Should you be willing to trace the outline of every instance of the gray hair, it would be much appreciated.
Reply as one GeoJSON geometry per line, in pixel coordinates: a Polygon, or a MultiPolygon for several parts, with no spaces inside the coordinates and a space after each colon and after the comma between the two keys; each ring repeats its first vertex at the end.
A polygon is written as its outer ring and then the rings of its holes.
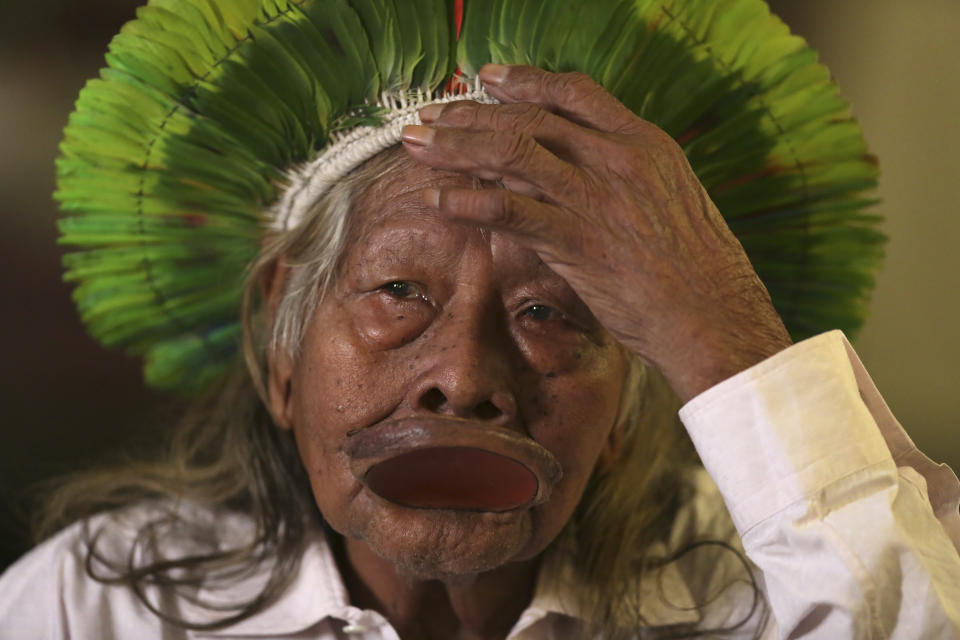
{"type": "MultiPolygon", "coordinates": [[[[305,544],[323,522],[290,432],[276,428],[267,410],[265,383],[269,350],[280,350],[296,359],[308,320],[336,278],[339,261],[350,232],[350,213],[353,203],[407,158],[399,149],[383,152],[330,190],[296,229],[268,237],[246,280],[243,307],[245,369],[240,366],[198,402],[171,434],[169,444],[155,459],[122,463],[68,477],[45,498],[34,528],[39,539],[68,523],[108,510],[149,503],[169,506],[168,512],[139,528],[125,562],[108,562],[98,545],[99,531],[91,531],[86,550],[87,573],[95,580],[129,586],[148,609],[177,627],[200,629],[220,628],[253,615],[279,596],[296,573],[305,544]],[[203,624],[167,612],[146,597],[144,586],[157,584],[191,600],[197,584],[220,587],[229,596],[232,576],[269,562],[271,576],[260,593],[224,609],[221,599],[208,605],[223,617],[203,624]],[[231,549],[179,558],[156,557],[150,552],[171,535],[215,540],[221,532],[212,529],[208,519],[196,519],[176,506],[182,504],[241,513],[252,521],[252,539],[231,549]],[[261,291],[280,261],[291,268],[272,318],[261,291]]],[[[677,400],[661,377],[634,358],[624,386],[616,435],[619,451],[612,462],[595,471],[570,522],[554,544],[555,553],[568,555],[583,605],[605,638],[635,638],[643,618],[624,610],[624,596],[646,571],[655,571],[675,558],[653,557],[650,549],[667,540],[680,505],[689,498],[686,478],[696,461],[691,444],[676,418],[677,400]]],[[[673,629],[688,638],[718,630],[673,629]]]]}
{"type": "Polygon", "coordinates": [[[246,280],[243,305],[244,353],[247,365],[261,398],[265,400],[266,355],[271,350],[294,359],[298,357],[307,322],[334,282],[349,230],[350,212],[358,197],[368,188],[399,167],[406,157],[396,147],[380,154],[338,182],[321,197],[297,226],[267,236],[246,280]],[[266,277],[280,263],[289,268],[289,276],[285,282],[272,318],[264,318],[265,306],[257,301],[266,277]]]}

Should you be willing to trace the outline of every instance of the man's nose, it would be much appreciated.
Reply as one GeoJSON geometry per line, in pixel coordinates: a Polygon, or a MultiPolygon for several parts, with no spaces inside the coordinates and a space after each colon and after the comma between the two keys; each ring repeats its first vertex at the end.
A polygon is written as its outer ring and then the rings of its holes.
{"type": "Polygon", "coordinates": [[[488,309],[483,312],[457,313],[428,338],[425,370],[416,383],[413,392],[413,404],[420,411],[501,424],[513,422],[517,416],[517,404],[514,385],[518,377],[516,368],[520,362],[519,351],[508,331],[502,311],[498,314],[495,309],[488,309]]]}

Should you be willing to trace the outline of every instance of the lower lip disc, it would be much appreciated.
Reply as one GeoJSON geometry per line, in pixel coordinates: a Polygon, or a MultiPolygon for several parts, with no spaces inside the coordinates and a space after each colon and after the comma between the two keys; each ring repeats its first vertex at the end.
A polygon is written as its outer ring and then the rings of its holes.
{"type": "Polygon", "coordinates": [[[409,507],[433,509],[450,509],[499,512],[514,509],[532,502],[538,493],[537,476],[521,463],[507,456],[478,448],[461,446],[420,448],[388,458],[370,467],[363,480],[373,492],[389,501],[409,507]]]}

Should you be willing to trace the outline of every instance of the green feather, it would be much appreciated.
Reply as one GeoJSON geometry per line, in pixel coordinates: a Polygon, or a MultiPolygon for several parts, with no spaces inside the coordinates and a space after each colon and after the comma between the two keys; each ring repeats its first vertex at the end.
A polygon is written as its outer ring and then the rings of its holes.
{"type": "Polygon", "coordinates": [[[475,76],[483,65],[490,62],[491,29],[495,16],[499,16],[501,6],[505,0],[465,0],[461,34],[458,42],[457,53],[460,69],[468,76],[475,76]]]}
{"type": "Polygon", "coordinates": [[[878,217],[864,212],[875,202],[864,194],[876,186],[877,168],[845,103],[814,53],[758,0],[467,0],[461,38],[456,43],[451,4],[445,0],[151,0],[110,44],[106,68],[83,88],[66,128],[57,167],[60,243],[72,249],[64,259],[67,280],[76,283],[75,300],[94,337],[145,357],[147,381],[162,388],[196,391],[238,361],[240,287],[247,266],[259,250],[265,222],[262,212],[276,200],[291,165],[316,158],[331,131],[378,122],[381,111],[370,102],[382,91],[430,90],[442,85],[458,65],[470,77],[486,62],[532,63],[554,71],[578,70],[590,74],[628,107],[678,139],[693,168],[743,244],[795,339],[835,326],[851,332],[861,324],[883,246],[878,217]]]}
{"type": "Polygon", "coordinates": [[[402,88],[402,53],[398,48],[401,38],[395,4],[392,0],[353,0],[352,4],[365,31],[378,72],[380,83],[380,90],[402,88]]]}

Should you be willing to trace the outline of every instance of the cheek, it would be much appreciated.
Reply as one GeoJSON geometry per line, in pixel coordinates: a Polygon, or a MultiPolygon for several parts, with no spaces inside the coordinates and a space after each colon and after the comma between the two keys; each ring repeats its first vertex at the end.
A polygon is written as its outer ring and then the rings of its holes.
{"type": "Polygon", "coordinates": [[[601,365],[608,349],[607,345],[595,342],[593,337],[586,333],[572,328],[567,324],[559,322],[530,327],[519,321],[513,329],[513,337],[526,362],[530,368],[549,379],[570,375],[578,376],[601,365]]]}
{"type": "Polygon", "coordinates": [[[332,314],[318,312],[304,341],[292,378],[293,429],[300,457],[310,478],[318,505],[328,519],[337,520],[336,511],[345,505],[360,488],[350,471],[347,457],[342,450],[346,437],[351,431],[376,422],[392,412],[402,399],[405,381],[398,378],[396,368],[385,366],[382,355],[375,350],[370,350],[360,331],[349,322],[332,314]],[[322,331],[318,327],[339,327],[332,331],[322,331]]]}
{"type": "Polygon", "coordinates": [[[318,310],[311,323],[311,329],[305,338],[295,372],[294,387],[300,415],[311,429],[329,432],[339,438],[351,429],[368,424],[397,405],[401,399],[404,380],[401,371],[386,365],[384,352],[373,341],[387,339],[379,328],[384,325],[371,322],[369,316],[351,317],[342,306],[331,309],[318,310]]]}
{"type": "Polygon", "coordinates": [[[536,415],[530,422],[532,436],[557,456],[564,468],[564,479],[561,484],[566,484],[575,489],[582,486],[589,477],[618,416],[622,390],[627,371],[626,362],[613,345],[599,348],[595,345],[582,345],[569,357],[573,360],[572,364],[565,359],[566,368],[558,367],[554,375],[542,375],[540,392],[531,398],[534,404],[527,409],[536,415]]]}
{"type": "Polygon", "coordinates": [[[540,415],[530,423],[531,436],[554,454],[562,465],[564,476],[554,489],[549,501],[533,510],[537,536],[536,548],[541,548],[554,539],[568,522],[577,506],[618,415],[622,389],[627,370],[623,358],[609,358],[596,351],[584,350],[579,361],[583,365],[551,378],[543,376],[539,404],[540,415]]]}

